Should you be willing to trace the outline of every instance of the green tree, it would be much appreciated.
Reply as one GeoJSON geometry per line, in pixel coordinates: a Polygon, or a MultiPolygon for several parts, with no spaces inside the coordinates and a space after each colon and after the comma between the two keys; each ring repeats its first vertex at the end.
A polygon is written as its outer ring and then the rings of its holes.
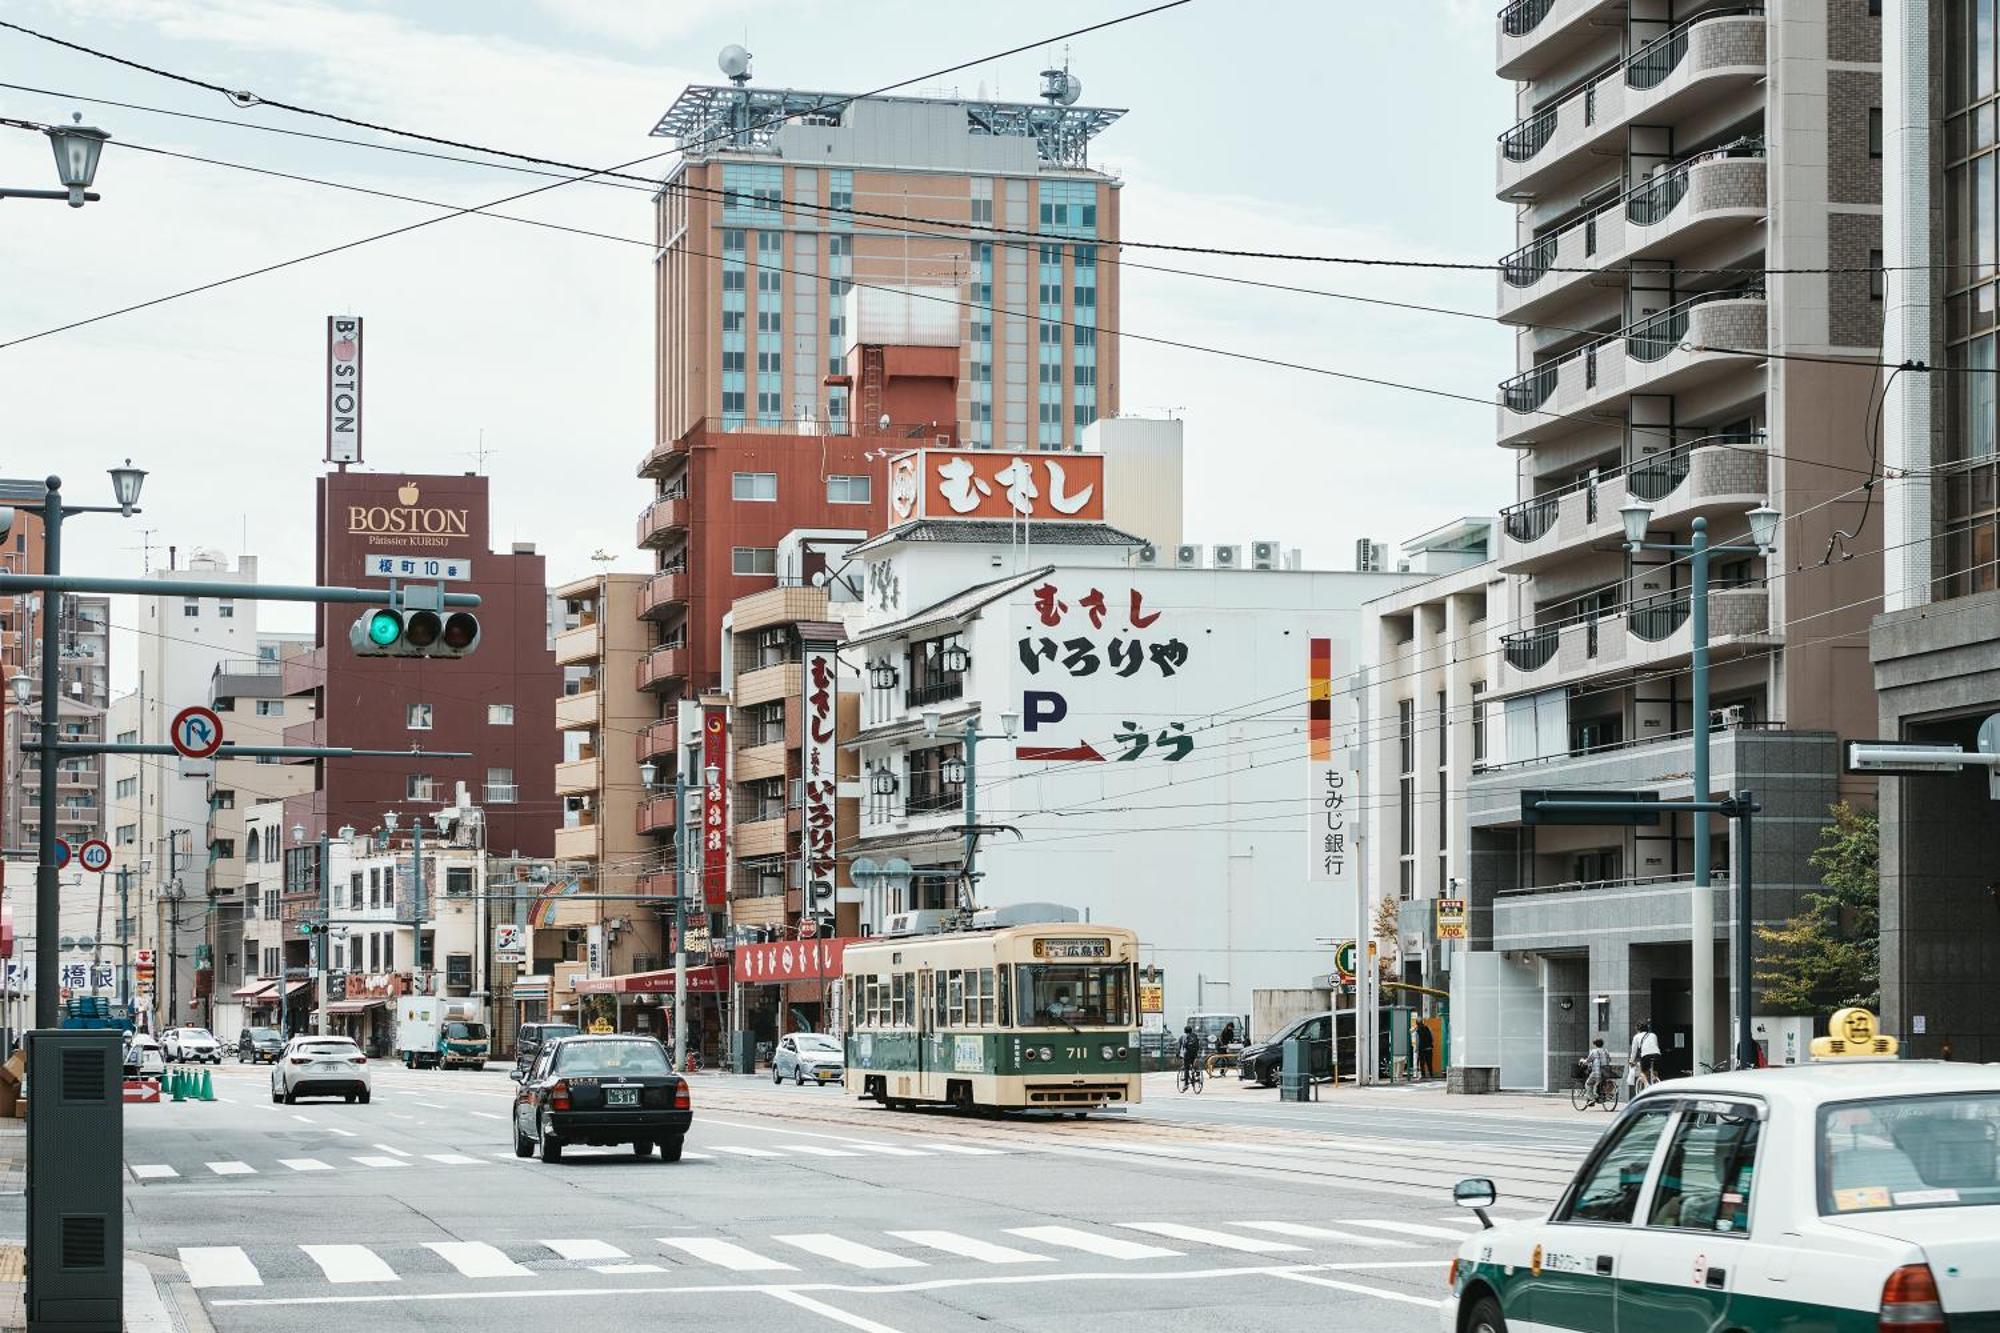
{"type": "Polygon", "coordinates": [[[1808,861],[1820,874],[1822,891],[1806,893],[1800,911],[1779,927],[1757,927],[1760,943],[1757,979],[1765,989],[1765,1008],[1775,1012],[1828,1014],[1841,1007],[1856,1005],[1873,1010],[1879,1008],[1879,823],[1877,813],[1842,802],[1831,808],[1832,821],[1820,830],[1820,843],[1808,861]]]}

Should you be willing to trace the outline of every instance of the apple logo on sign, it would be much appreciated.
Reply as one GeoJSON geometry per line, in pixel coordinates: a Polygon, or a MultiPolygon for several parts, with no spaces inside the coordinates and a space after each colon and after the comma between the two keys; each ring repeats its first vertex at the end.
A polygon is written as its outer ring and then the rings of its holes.
{"type": "Polygon", "coordinates": [[[415,506],[419,498],[420,492],[418,486],[412,482],[405,482],[400,487],[397,494],[400,503],[407,507],[415,506]]]}
{"type": "Polygon", "coordinates": [[[334,341],[332,353],[336,361],[347,362],[355,359],[357,352],[357,342],[350,336],[344,336],[334,341]]]}

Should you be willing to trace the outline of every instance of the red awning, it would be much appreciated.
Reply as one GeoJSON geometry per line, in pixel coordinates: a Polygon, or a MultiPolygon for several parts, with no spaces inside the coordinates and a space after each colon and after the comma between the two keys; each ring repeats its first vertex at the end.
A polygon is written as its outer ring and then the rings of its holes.
{"type": "Polygon", "coordinates": [[[254,1000],[270,993],[277,984],[275,980],[261,980],[237,989],[231,993],[232,998],[240,1000],[254,1000]]]}
{"type": "MultiPolygon", "coordinates": [[[[573,987],[578,994],[608,994],[623,995],[649,993],[671,994],[675,988],[675,972],[671,969],[595,978],[579,978],[573,987]]],[[[688,991],[698,993],[719,993],[728,986],[728,968],[720,963],[701,966],[689,966],[686,971],[688,991]]]]}

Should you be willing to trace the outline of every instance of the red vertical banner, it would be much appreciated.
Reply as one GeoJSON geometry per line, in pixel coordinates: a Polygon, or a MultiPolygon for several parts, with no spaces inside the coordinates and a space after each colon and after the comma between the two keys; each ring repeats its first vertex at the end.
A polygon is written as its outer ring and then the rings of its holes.
{"type": "Polygon", "coordinates": [[[835,826],[837,785],[835,768],[837,669],[833,644],[808,643],[804,653],[804,725],[802,731],[803,827],[801,858],[805,913],[833,910],[837,859],[835,826]]]}
{"type": "Polygon", "coordinates": [[[702,713],[703,798],[701,804],[701,881],[691,897],[690,909],[698,913],[727,900],[728,848],[729,737],[725,708],[704,706],[702,713]]]}

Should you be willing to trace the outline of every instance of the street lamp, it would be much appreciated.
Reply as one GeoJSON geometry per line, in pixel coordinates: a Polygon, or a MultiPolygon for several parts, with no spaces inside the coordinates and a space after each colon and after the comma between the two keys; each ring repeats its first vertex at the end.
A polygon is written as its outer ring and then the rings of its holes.
{"type": "Polygon", "coordinates": [[[867,669],[871,686],[880,690],[886,690],[894,688],[898,682],[898,673],[894,664],[885,658],[870,664],[867,669]]]}
{"type": "MultiPolygon", "coordinates": [[[[1711,802],[1710,769],[1708,600],[1710,559],[1714,554],[1764,556],[1772,555],[1781,513],[1765,503],[1747,512],[1752,545],[1710,546],[1703,516],[1692,519],[1690,543],[1649,543],[1645,539],[1653,511],[1651,506],[1633,499],[1619,510],[1628,552],[1653,551],[1688,556],[1691,570],[1690,614],[1693,733],[1693,790],[1696,803],[1711,802]]],[[[1713,932],[1714,922],[1708,837],[1709,811],[1699,808],[1692,813],[1695,875],[1691,919],[1693,1060],[1697,1071],[1711,1062],[1714,984],[1713,932]]],[[[1747,936],[1736,943],[1739,952],[1737,971],[1743,993],[1736,997],[1740,1060],[1754,1065],[1755,1053],[1750,1011],[1752,1002],[1744,965],[1753,942],[1747,936]]],[[[1739,904],[1738,919],[1747,917],[1748,902],[1739,904]]],[[[1748,893],[1748,884],[1737,883],[1736,893],[1748,893]]]]}
{"type": "MultiPolygon", "coordinates": [[[[0,188],[0,198],[28,198],[62,200],[74,208],[101,197],[90,192],[104,144],[111,136],[103,130],[81,124],[81,113],[73,113],[73,124],[47,126],[43,131],[51,142],[62,190],[48,190],[0,188]]],[[[21,128],[34,128],[15,122],[9,122],[21,128]]]]}
{"type": "MultiPolygon", "coordinates": [[[[976,762],[977,746],[982,740],[1013,739],[1017,734],[1019,715],[1011,711],[1000,714],[1002,732],[998,735],[978,731],[976,716],[968,718],[958,734],[961,744],[959,756],[940,763],[939,776],[946,783],[960,787],[965,836],[962,907],[969,910],[976,904],[977,817],[976,762]]],[[[937,738],[941,735],[942,715],[937,709],[927,709],[920,714],[926,738],[937,738]]]]}
{"type": "Polygon", "coordinates": [[[18,671],[8,680],[9,688],[14,701],[17,705],[25,705],[29,702],[32,691],[32,679],[23,671],[18,671]]]}

